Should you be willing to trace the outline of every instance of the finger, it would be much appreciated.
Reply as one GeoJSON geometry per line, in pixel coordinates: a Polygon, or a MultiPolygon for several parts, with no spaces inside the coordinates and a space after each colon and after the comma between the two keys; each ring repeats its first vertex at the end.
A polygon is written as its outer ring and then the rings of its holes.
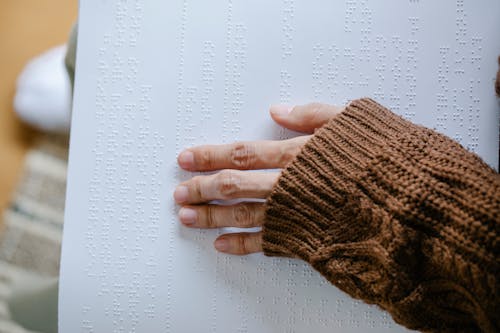
{"type": "Polygon", "coordinates": [[[341,112],[342,112],[343,108],[324,104],[313,103],[307,105],[291,107],[280,105],[271,107],[270,111],[272,119],[280,125],[286,128],[296,131],[307,133],[314,133],[315,130],[321,127],[333,117],[341,112]]]}
{"type": "Polygon", "coordinates": [[[194,228],[207,228],[211,229],[215,228],[230,227],[244,228],[257,227],[262,225],[264,218],[265,208],[264,204],[258,203],[243,203],[238,205],[228,206],[213,205],[193,206],[187,206],[180,209],[179,214],[180,221],[186,226],[194,228]]]}
{"type": "Polygon", "coordinates": [[[214,247],[220,252],[237,255],[244,255],[261,252],[263,251],[262,246],[262,232],[258,232],[256,233],[240,233],[226,234],[218,237],[214,243],[214,247]]]}
{"type": "Polygon", "coordinates": [[[248,170],[255,169],[260,169],[283,168],[299,153],[301,148],[309,138],[309,136],[303,136],[281,141],[268,141],[242,142],[225,145],[208,145],[191,148],[182,152],[178,158],[178,163],[183,169],[191,171],[208,171],[226,169],[248,170]]]}
{"type": "Polygon", "coordinates": [[[216,174],[207,176],[197,176],[179,185],[174,192],[174,198],[178,204],[196,204],[208,202],[214,200],[228,200],[242,198],[266,198],[271,191],[279,175],[278,172],[259,173],[255,172],[247,172],[232,170],[224,170],[216,174]]]}

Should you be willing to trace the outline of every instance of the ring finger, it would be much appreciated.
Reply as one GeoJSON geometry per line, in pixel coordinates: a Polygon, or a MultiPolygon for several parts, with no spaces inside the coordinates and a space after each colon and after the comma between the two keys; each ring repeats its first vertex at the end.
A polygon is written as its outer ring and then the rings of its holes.
{"type": "Polygon", "coordinates": [[[244,255],[261,252],[263,251],[262,244],[262,232],[256,232],[252,233],[235,233],[222,235],[218,237],[214,243],[215,248],[219,251],[225,253],[236,255],[244,255]]]}
{"type": "Polygon", "coordinates": [[[186,226],[194,228],[221,228],[225,227],[248,228],[261,226],[264,219],[264,204],[258,203],[241,203],[241,204],[230,206],[211,205],[189,206],[182,207],[179,213],[179,219],[186,226]]]}

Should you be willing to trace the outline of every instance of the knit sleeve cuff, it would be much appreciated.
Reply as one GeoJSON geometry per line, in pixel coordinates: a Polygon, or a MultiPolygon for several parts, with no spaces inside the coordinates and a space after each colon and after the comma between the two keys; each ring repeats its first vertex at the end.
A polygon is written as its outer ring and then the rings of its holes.
{"type": "Polygon", "coordinates": [[[271,256],[299,257],[311,263],[322,258],[334,242],[351,242],[368,237],[377,229],[367,221],[372,219],[365,219],[366,223],[362,223],[359,214],[373,214],[367,206],[366,211],[360,210],[356,185],[366,166],[375,155],[377,150],[388,140],[392,140],[402,134],[419,128],[370,99],[360,99],[352,102],[344,111],[315,133],[299,154],[283,172],[267,201],[266,216],[263,235],[263,245],[265,254],[271,256]],[[352,227],[353,213],[356,217],[357,225],[352,227]]]}

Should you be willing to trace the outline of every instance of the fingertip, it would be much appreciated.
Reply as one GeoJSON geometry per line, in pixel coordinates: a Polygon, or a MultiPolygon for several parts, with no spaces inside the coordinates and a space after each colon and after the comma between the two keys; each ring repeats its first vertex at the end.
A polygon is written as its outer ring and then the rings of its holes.
{"type": "Polygon", "coordinates": [[[189,198],[189,191],[187,187],[183,185],[180,185],[175,189],[174,194],[174,200],[179,204],[181,204],[187,202],[189,198]]]}
{"type": "Polygon", "coordinates": [[[286,128],[289,128],[290,124],[291,121],[290,116],[294,108],[294,107],[289,105],[283,104],[279,105],[274,105],[270,107],[270,114],[272,119],[279,125],[286,128]]]}
{"type": "Polygon", "coordinates": [[[271,115],[278,118],[284,118],[288,116],[292,111],[294,107],[286,104],[278,104],[280,105],[275,105],[271,106],[270,111],[271,115]]]}
{"type": "Polygon", "coordinates": [[[192,170],[194,167],[194,155],[191,151],[187,150],[181,152],[178,157],[177,160],[180,167],[186,170],[192,170]]]}
{"type": "Polygon", "coordinates": [[[229,240],[223,237],[220,237],[215,240],[214,245],[215,249],[220,252],[224,253],[228,253],[229,252],[230,246],[229,240]]]}
{"type": "Polygon", "coordinates": [[[193,226],[196,222],[198,218],[198,216],[197,211],[191,208],[186,207],[182,207],[179,211],[178,215],[181,222],[182,223],[187,226],[193,226]]]}

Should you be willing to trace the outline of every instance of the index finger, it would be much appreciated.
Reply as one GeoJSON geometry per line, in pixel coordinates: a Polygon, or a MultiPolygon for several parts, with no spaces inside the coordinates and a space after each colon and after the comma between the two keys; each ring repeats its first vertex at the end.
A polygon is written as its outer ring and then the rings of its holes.
{"type": "Polygon", "coordinates": [[[245,170],[283,168],[299,153],[301,148],[309,138],[309,136],[303,136],[286,140],[278,141],[267,141],[239,142],[231,144],[219,145],[207,145],[190,148],[184,151],[179,155],[178,160],[179,165],[184,169],[190,171],[209,171],[227,169],[245,170]]]}

